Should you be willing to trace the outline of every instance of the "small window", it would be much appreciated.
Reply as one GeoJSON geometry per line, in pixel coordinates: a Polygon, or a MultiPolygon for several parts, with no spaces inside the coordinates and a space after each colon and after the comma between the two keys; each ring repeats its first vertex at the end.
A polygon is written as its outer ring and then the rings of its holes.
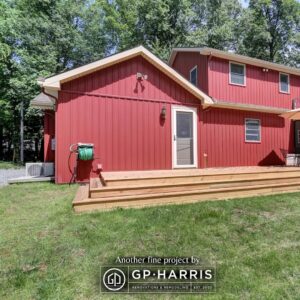
{"type": "Polygon", "coordinates": [[[231,84],[240,85],[246,85],[245,66],[244,64],[231,63],[230,61],[230,82],[231,84]]]}
{"type": "Polygon", "coordinates": [[[245,138],[246,142],[260,142],[261,140],[261,131],[260,120],[256,119],[245,119],[245,138]]]}
{"type": "Polygon", "coordinates": [[[196,86],[197,86],[198,75],[197,66],[196,66],[190,70],[190,82],[196,86]]]}
{"type": "Polygon", "coordinates": [[[289,93],[289,75],[287,74],[281,73],[279,74],[280,80],[280,92],[287,93],[289,93]]]}

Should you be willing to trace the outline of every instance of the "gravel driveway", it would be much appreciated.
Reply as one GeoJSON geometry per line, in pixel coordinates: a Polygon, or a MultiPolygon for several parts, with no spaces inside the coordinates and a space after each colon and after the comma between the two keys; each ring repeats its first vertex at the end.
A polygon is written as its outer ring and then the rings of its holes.
{"type": "Polygon", "coordinates": [[[8,179],[13,178],[24,176],[25,176],[25,168],[22,168],[18,169],[0,169],[0,187],[8,184],[7,181],[8,179]]]}

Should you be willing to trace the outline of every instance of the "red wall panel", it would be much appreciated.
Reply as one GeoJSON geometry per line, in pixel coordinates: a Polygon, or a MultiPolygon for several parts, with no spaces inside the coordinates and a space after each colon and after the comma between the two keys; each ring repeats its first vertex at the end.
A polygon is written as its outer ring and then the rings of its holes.
{"type": "Polygon", "coordinates": [[[91,162],[80,162],[78,170],[78,180],[87,181],[90,176],[96,176],[96,164],[101,163],[105,171],[172,169],[171,136],[171,104],[194,106],[198,108],[198,155],[199,167],[217,167],[263,165],[275,165],[283,163],[284,154],[292,150],[293,140],[293,132],[289,122],[275,115],[224,109],[218,109],[210,108],[203,110],[198,100],[141,57],[138,57],[64,84],[59,94],[56,116],[56,182],[64,183],[70,180],[75,161],[75,156],[69,157],[69,146],[74,143],[82,142],[95,144],[95,160],[91,162]],[[262,143],[245,143],[244,118],[261,118],[262,132],[262,143]],[[148,80],[140,82],[135,78],[138,71],[148,75],[148,80]],[[167,108],[167,116],[164,122],[160,119],[160,113],[163,106],[167,108]]]}
{"type": "Polygon", "coordinates": [[[195,65],[197,65],[198,71],[198,87],[203,91],[208,94],[208,60],[207,56],[201,55],[199,53],[195,52],[179,52],[176,56],[176,57],[173,63],[172,67],[184,77],[188,79],[189,81],[190,71],[191,69],[195,67],[195,65]]]}
{"type": "Polygon", "coordinates": [[[55,158],[55,151],[51,150],[51,139],[55,137],[55,114],[54,112],[50,110],[46,110],[45,112],[44,119],[44,161],[47,162],[54,162],[55,158]]]}
{"type": "Polygon", "coordinates": [[[244,103],[292,109],[292,99],[300,96],[300,76],[290,75],[290,94],[280,93],[279,88],[279,72],[269,69],[269,72],[263,72],[261,67],[246,65],[246,86],[240,86],[229,84],[229,62],[228,60],[212,57],[209,61],[209,74],[208,78],[209,84],[209,95],[214,98],[225,101],[244,103]]]}
{"type": "Polygon", "coordinates": [[[202,125],[200,137],[200,142],[202,167],[218,167],[245,166],[268,165],[279,165],[284,164],[284,155],[289,152],[293,152],[293,128],[290,121],[285,120],[278,116],[270,114],[222,109],[209,109],[201,112],[202,125]],[[261,143],[253,143],[245,142],[245,118],[261,119],[261,143]],[[204,154],[208,156],[205,164],[204,154]]]}
{"type": "Polygon", "coordinates": [[[171,169],[171,104],[180,104],[191,105],[200,107],[200,101],[142,58],[139,57],[64,84],[59,94],[56,116],[56,139],[57,143],[56,170],[56,182],[61,183],[68,182],[71,177],[71,172],[75,163],[74,154],[69,160],[69,146],[74,143],[82,142],[95,144],[95,159],[93,163],[89,162],[80,162],[78,170],[78,180],[85,181],[91,176],[95,176],[96,164],[101,163],[105,171],[165,169],[171,169]],[[148,75],[148,80],[140,82],[135,78],[138,71],[148,75]],[[161,109],[164,105],[167,110],[167,119],[163,122],[160,118],[161,109]]]}

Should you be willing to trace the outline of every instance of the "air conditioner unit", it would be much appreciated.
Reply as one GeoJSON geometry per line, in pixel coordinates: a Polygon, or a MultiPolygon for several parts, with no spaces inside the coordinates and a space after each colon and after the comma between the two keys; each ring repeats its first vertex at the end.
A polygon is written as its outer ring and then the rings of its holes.
{"type": "Polygon", "coordinates": [[[54,176],[54,163],[26,163],[26,176],[36,177],[41,176],[46,176],[44,177],[50,176],[54,176]]]}
{"type": "Polygon", "coordinates": [[[287,154],[286,157],[286,166],[300,166],[300,154],[287,154]]]}

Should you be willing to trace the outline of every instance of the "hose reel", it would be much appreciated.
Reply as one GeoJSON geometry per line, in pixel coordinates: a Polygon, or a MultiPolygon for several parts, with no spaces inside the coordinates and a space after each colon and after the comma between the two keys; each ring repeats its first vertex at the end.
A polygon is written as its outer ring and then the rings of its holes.
{"type": "Polygon", "coordinates": [[[77,159],[80,160],[85,160],[83,161],[92,160],[94,157],[94,144],[82,143],[78,143],[76,144],[72,144],[70,147],[70,152],[75,153],[77,153],[77,159]]]}
{"type": "Polygon", "coordinates": [[[70,147],[70,155],[74,152],[77,156],[76,160],[76,164],[72,173],[72,176],[69,183],[75,182],[77,177],[77,171],[78,161],[86,161],[93,160],[94,158],[94,144],[88,143],[75,143],[77,144],[72,144],[70,147]]]}

